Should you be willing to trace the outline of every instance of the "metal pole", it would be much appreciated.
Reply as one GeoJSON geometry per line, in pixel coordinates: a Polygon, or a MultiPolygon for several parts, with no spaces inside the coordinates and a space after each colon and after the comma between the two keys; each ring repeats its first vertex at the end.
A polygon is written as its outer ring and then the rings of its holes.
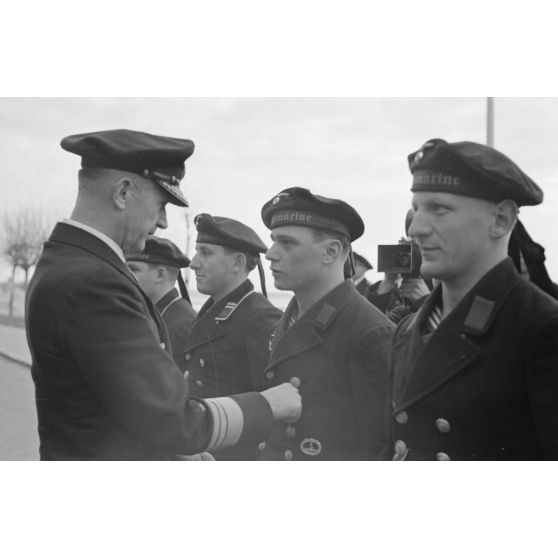
{"type": "MultiPolygon", "coordinates": [[[[184,216],[186,228],[185,251],[186,256],[188,257],[190,245],[190,238],[191,234],[190,227],[189,208],[185,207],[184,210],[184,216]]],[[[183,278],[187,287],[189,283],[189,274],[190,268],[188,267],[184,270],[184,274],[180,269],[179,272],[183,278]]]]}
{"type": "Polygon", "coordinates": [[[487,97],[487,108],[486,131],[486,142],[488,146],[493,147],[494,145],[494,97],[487,97]]]}

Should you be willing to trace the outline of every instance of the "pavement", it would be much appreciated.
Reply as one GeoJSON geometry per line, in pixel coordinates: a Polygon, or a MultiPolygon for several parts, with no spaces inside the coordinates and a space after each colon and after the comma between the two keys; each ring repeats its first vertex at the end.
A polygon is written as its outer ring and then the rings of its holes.
{"type": "Polygon", "coordinates": [[[0,355],[12,361],[25,366],[31,366],[31,357],[26,338],[25,331],[23,328],[4,325],[0,325],[0,355]]]}
{"type": "Polygon", "coordinates": [[[25,329],[0,324],[0,461],[9,460],[37,460],[39,443],[37,429],[37,420],[34,396],[34,387],[29,368],[31,359],[25,336],[25,329]]]}
{"type": "MultiPolygon", "coordinates": [[[[9,460],[37,460],[39,443],[37,429],[37,420],[34,396],[34,387],[30,371],[31,357],[27,342],[24,328],[0,324],[0,461],[9,460]]],[[[289,298],[284,296],[273,301],[279,308],[284,308],[289,298]]]]}

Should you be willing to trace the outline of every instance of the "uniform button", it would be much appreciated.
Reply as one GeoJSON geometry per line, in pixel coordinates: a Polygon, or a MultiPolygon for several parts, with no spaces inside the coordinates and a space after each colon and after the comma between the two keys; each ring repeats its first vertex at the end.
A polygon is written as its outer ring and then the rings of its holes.
{"type": "Polygon", "coordinates": [[[202,368],[206,367],[205,366],[205,362],[203,358],[200,358],[199,363],[202,368]]]}
{"type": "Polygon", "coordinates": [[[286,429],[286,433],[288,437],[293,438],[296,436],[296,428],[293,426],[287,426],[286,429]]]}
{"type": "Polygon", "coordinates": [[[435,422],[436,427],[439,431],[443,433],[447,433],[451,431],[451,426],[449,422],[446,419],[442,418],[438,418],[435,422]]]}
{"type": "Polygon", "coordinates": [[[267,372],[266,373],[265,375],[268,380],[272,380],[273,379],[275,375],[273,371],[271,370],[267,372]]]}
{"type": "Polygon", "coordinates": [[[290,450],[286,450],[284,453],[284,456],[285,460],[292,460],[293,454],[294,453],[290,450]]]}
{"type": "Polygon", "coordinates": [[[395,416],[396,423],[403,424],[407,423],[408,419],[408,415],[405,411],[403,411],[399,413],[395,416]]]}
{"type": "Polygon", "coordinates": [[[290,380],[291,385],[296,388],[299,388],[301,384],[301,382],[299,378],[297,377],[292,377],[290,380]]]}
{"type": "Polygon", "coordinates": [[[185,353],[185,358],[186,360],[190,360],[190,355],[191,357],[190,353],[185,353]]]}
{"type": "Polygon", "coordinates": [[[204,386],[204,382],[201,380],[196,380],[196,382],[195,382],[198,387],[202,387],[204,386]]]}
{"type": "Polygon", "coordinates": [[[397,440],[394,445],[394,449],[397,455],[402,455],[407,449],[406,443],[402,440],[397,440]]]}
{"type": "Polygon", "coordinates": [[[444,452],[438,452],[436,455],[436,460],[441,461],[450,461],[451,459],[449,455],[444,452]]]}
{"type": "Polygon", "coordinates": [[[258,445],[258,450],[261,452],[265,451],[266,447],[266,442],[264,441],[258,445]]]}

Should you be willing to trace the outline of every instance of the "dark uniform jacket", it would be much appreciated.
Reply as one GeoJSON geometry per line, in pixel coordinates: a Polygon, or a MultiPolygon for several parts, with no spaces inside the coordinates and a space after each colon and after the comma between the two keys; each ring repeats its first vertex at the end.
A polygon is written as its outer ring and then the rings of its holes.
{"type": "Polygon", "coordinates": [[[400,295],[399,288],[395,288],[390,292],[382,294],[377,293],[380,283],[379,281],[369,287],[365,295],[367,299],[390,319],[395,324],[399,323],[404,317],[417,311],[425,301],[427,297],[425,296],[410,303],[404,301],[400,295]]]}
{"type": "Polygon", "coordinates": [[[424,342],[425,323],[432,309],[441,298],[441,286],[437,287],[416,315],[405,318],[399,325],[394,338],[392,367],[393,405],[390,454],[396,459],[515,460],[558,459],[558,303],[519,275],[510,259],[506,259],[488,272],[441,323],[436,331],[424,342]]]}
{"type": "MultiPolygon", "coordinates": [[[[41,459],[170,459],[175,454],[198,453],[206,448],[212,432],[211,414],[204,402],[189,398],[187,384],[169,353],[162,349],[169,341],[160,316],[127,267],[109,246],[88,232],[67,224],[58,223],[48,241],[29,286],[26,299],[26,328],[33,361],[32,374],[35,385],[41,459]]],[[[264,413],[265,401],[261,395],[253,393],[234,398],[244,412],[244,429],[239,441],[264,438],[271,425],[271,415],[264,413]]]]}
{"type": "Polygon", "coordinates": [[[378,281],[369,286],[365,294],[366,298],[376,307],[385,314],[402,304],[402,300],[400,296],[398,287],[396,287],[391,291],[381,294],[377,292],[380,285],[381,281],[378,281]]]}
{"type": "Polygon", "coordinates": [[[366,296],[366,294],[371,284],[363,277],[361,281],[357,284],[354,285],[356,289],[362,296],[366,296]]]}
{"type": "MultiPolygon", "coordinates": [[[[248,280],[215,304],[210,297],[201,309],[193,327],[186,349],[186,365],[192,394],[201,397],[219,397],[243,392],[263,389],[263,371],[269,359],[269,344],[271,336],[281,316],[281,311],[274,306],[261,294],[255,292],[251,282],[248,280]]],[[[225,450],[214,452],[216,459],[255,459],[257,455],[257,443],[246,447],[238,446],[225,450]]]]}
{"type": "Polygon", "coordinates": [[[178,291],[173,288],[154,305],[159,311],[167,328],[170,339],[170,343],[172,351],[173,359],[181,371],[186,371],[185,348],[196,317],[196,313],[188,301],[181,297],[178,291]]]}
{"type": "Polygon", "coordinates": [[[385,403],[390,343],[395,326],[380,312],[357,292],[351,280],[346,280],[331,291],[303,314],[294,324],[288,327],[288,319],[296,300],[292,300],[278,325],[277,332],[272,341],[270,360],[265,371],[266,388],[289,381],[299,388],[303,403],[301,418],[294,424],[276,423],[271,438],[261,445],[261,459],[314,460],[342,460],[377,459],[386,445],[385,403]]]}

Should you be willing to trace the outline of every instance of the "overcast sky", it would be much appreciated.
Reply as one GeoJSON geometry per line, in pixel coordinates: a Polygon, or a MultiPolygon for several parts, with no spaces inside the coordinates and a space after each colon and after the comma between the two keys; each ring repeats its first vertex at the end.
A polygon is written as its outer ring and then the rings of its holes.
{"type": "MultiPolygon", "coordinates": [[[[355,242],[354,248],[376,264],[376,244],[396,242],[403,233],[404,216],[410,204],[410,178],[405,157],[432,137],[454,141],[469,140],[483,143],[486,139],[486,98],[470,98],[0,98],[0,159],[1,187],[7,210],[27,204],[40,204],[54,219],[68,216],[75,200],[79,158],[59,148],[60,138],[73,133],[116,128],[127,128],[194,140],[197,149],[188,161],[183,187],[190,204],[190,216],[203,212],[236,218],[253,227],[267,244],[270,235],[260,220],[261,205],[283,188],[303,185],[313,192],[346,200],[360,212],[367,228],[363,237],[355,242]]],[[[558,280],[558,251],[554,227],[558,211],[558,162],[555,152],[558,141],[558,98],[495,98],[495,147],[511,157],[546,193],[542,206],[521,209],[521,217],[532,237],[546,248],[548,268],[553,278],[558,280]]],[[[185,248],[185,221],[179,209],[171,208],[169,229],[161,233],[185,248]]]]}
{"type": "MultiPolygon", "coordinates": [[[[557,43],[555,8],[552,3],[444,2],[287,1],[277,3],[252,0],[191,2],[98,2],[85,8],[69,1],[4,3],[2,35],[2,95],[487,95],[558,95],[555,74],[557,43]]],[[[269,236],[258,217],[262,204],[282,188],[299,185],[349,201],[362,213],[367,231],[355,247],[375,263],[377,242],[395,242],[403,232],[403,220],[411,198],[406,156],[429,138],[485,142],[485,98],[325,99],[90,99],[0,99],[0,170],[3,207],[39,203],[58,217],[68,216],[75,198],[79,159],[58,147],[66,134],[121,127],[190,138],[197,144],[184,183],[192,215],[203,211],[235,217],[252,225],[267,242],[269,236]]],[[[51,517],[70,522],[63,543],[74,549],[86,536],[90,547],[129,549],[130,536],[118,541],[114,534],[131,532],[145,522],[145,509],[173,511],[150,515],[137,555],[148,556],[154,546],[172,551],[187,544],[189,552],[207,552],[207,539],[224,552],[249,516],[254,549],[269,546],[269,524],[301,515],[294,503],[302,493],[305,530],[290,529],[287,543],[309,552],[324,547],[344,554],[358,553],[369,544],[369,523],[382,526],[374,535],[374,546],[392,552],[394,544],[416,555],[431,554],[427,520],[437,516],[439,547],[453,548],[459,538],[463,556],[481,546],[494,553],[525,548],[542,554],[552,543],[552,529],[542,530],[555,483],[538,468],[525,491],[515,481],[526,477],[524,465],[464,470],[450,500],[439,470],[389,470],[324,463],[320,470],[299,468],[287,478],[278,471],[270,484],[269,468],[260,475],[252,468],[243,479],[240,510],[237,485],[213,470],[198,469],[192,484],[179,467],[160,475],[155,466],[118,473],[88,468],[87,506],[71,517],[65,512],[76,507],[74,486],[83,479],[69,469],[21,475],[21,466],[9,471],[8,501],[17,513],[22,488],[32,482],[36,505],[46,504],[51,517]],[[130,508],[118,506],[109,518],[117,526],[96,542],[82,527],[107,515],[106,493],[119,493],[129,490],[130,508]],[[206,521],[217,493],[224,502],[234,502],[237,521],[216,522],[226,536],[214,539],[215,523],[206,521]],[[323,537],[324,527],[331,523],[331,509],[361,510],[363,503],[375,502],[362,513],[336,514],[333,527],[323,537]],[[458,528],[473,518],[478,535],[464,539],[458,528]],[[262,502],[260,486],[265,486],[266,513],[254,514],[254,503],[262,502]],[[518,524],[508,548],[499,533],[518,524]],[[199,536],[185,538],[183,514],[199,536]],[[405,501],[412,523],[401,517],[399,501],[405,501]],[[439,503],[442,499],[452,512],[440,518],[439,503]],[[518,522],[516,509],[530,509],[529,517],[518,522]],[[184,508],[185,499],[197,502],[192,511],[184,508]],[[515,506],[508,506],[511,485],[515,506]],[[141,507],[134,498],[140,485],[141,507]],[[400,532],[420,534],[403,539],[400,532]]],[[[551,275],[558,279],[558,253],[554,223],[558,214],[558,101],[554,99],[495,98],[496,147],[514,159],[545,191],[544,205],[522,209],[521,217],[533,237],[545,246],[551,275]]],[[[22,542],[42,544],[58,526],[42,521],[39,536],[30,539],[26,522],[3,537],[20,551],[22,542]]],[[[183,220],[173,211],[169,235],[180,243],[184,236],[183,220]]]]}

